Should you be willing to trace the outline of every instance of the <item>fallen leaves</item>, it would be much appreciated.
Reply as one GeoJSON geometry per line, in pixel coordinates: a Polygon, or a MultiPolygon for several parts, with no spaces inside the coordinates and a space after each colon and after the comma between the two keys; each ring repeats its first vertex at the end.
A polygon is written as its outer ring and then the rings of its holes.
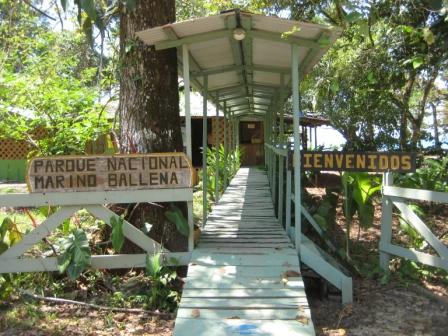
{"type": "Polygon", "coordinates": [[[194,318],[198,318],[200,317],[200,313],[199,309],[193,309],[191,313],[191,317],[194,318]]]}
{"type": "Polygon", "coordinates": [[[305,316],[301,315],[297,315],[296,317],[296,321],[297,321],[303,324],[304,325],[308,325],[309,323],[309,318],[305,316]]]}

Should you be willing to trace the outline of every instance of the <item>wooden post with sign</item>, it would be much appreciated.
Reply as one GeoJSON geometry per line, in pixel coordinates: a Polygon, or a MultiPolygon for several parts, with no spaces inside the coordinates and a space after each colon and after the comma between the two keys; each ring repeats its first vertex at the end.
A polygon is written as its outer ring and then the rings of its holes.
{"type": "Polygon", "coordinates": [[[188,188],[192,187],[192,180],[193,172],[191,164],[184,153],[164,153],[160,154],[111,155],[91,156],[68,156],[35,158],[29,163],[27,181],[30,192],[69,192],[92,191],[124,191],[154,189],[188,188]]]}
{"type": "MultiPolygon", "coordinates": [[[[107,208],[104,204],[147,202],[192,202],[193,169],[190,162],[184,153],[158,153],[156,154],[72,156],[45,157],[32,159],[28,167],[27,183],[31,194],[12,194],[0,195],[0,207],[61,206],[56,212],[47,218],[36,228],[24,236],[22,240],[8,249],[0,255],[0,273],[48,271],[58,271],[57,257],[35,258],[28,257],[26,253],[33,245],[37,244],[59,227],[63,221],[81,209],[85,209],[95,217],[110,225],[112,219],[119,217],[107,208]]],[[[104,255],[93,255],[91,267],[107,269],[145,267],[146,254],[161,253],[162,262],[168,265],[173,257],[178,265],[188,265],[191,256],[193,236],[192,225],[189,225],[189,252],[172,253],[161,246],[129,222],[123,221],[123,234],[130,241],[146,252],[138,254],[104,255]]],[[[192,214],[189,210],[188,219],[192,224],[192,214]]]]}
{"type": "MultiPolygon", "coordinates": [[[[416,168],[416,153],[394,152],[351,152],[329,151],[301,151],[301,168],[305,170],[320,171],[330,171],[367,172],[399,172],[403,173],[414,172],[416,168]]],[[[291,170],[293,162],[291,153],[288,162],[291,170]]]]}

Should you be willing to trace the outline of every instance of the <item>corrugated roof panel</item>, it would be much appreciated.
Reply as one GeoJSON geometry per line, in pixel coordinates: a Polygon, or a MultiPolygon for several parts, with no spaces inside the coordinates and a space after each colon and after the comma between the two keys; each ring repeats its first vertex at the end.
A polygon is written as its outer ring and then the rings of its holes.
{"type": "Polygon", "coordinates": [[[210,90],[221,87],[226,86],[233,85],[237,85],[239,82],[239,77],[236,72],[226,72],[222,73],[213,75],[210,75],[208,79],[208,85],[210,90]]]}
{"type": "Polygon", "coordinates": [[[198,63],[202,69],[214,68],[229,65],[233,65],[234,61],[230,43],[228,38],[218,38],[220,39],[211,40],[197,43],[190,45],[190,52],[193,57],[198,63]]]}
{"type": "Polygon", "coordinates": [[[183,37],[198,34],[212,31],[225,29],[225,17],[230,14],[222,14],[218,15],[200,18],[179,22],[171,25],[174,30],[179,37],[183,37]]]}
{"type": "Polygon", "coordinates": [[[268,72],[260,71],[254,71],[253,76],[253,77],[254,82],[261,84],[272,85],[278,86],[281,84],[281,80],[280,75],[279,73],[268,72]]]}
{"type": "Polygon", "coordinates": [[[329,27],[321,25],[314,24],[296,21],[283,19],[275,17],[255,14],[252,14],[252,25],[253,29],[255,29],[281,33],[294,31],[296,29],[300,29],[291,35],[302,38],[316,40],[319,38],[323,30],[330,31],[329,27]]]}
{"type": "Polygon", "coordinates": [[[291,51],[291,46],[287,43],[277,42],[259,39],[255,38],[253,41],[253,48],[252,52],[253,56],[253,65],[266,65],[271,66],[290,67],[291,51]]]}
{"type": "Polygon", "coordinates": [[[168,37],[165,33],[162,26],[159,27],[157,27],[138,32],[136,34],[142,41],[149,45],[152,45],[158,42],[168,39],[168,37]]]}

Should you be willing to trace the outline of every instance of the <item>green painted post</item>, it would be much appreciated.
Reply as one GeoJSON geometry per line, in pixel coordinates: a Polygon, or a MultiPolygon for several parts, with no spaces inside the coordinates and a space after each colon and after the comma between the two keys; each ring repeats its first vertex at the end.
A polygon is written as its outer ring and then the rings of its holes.
{"type": "Polygon", "coordinates": [[[215,134],[215,202],[218,202],[219,198],[219,95],[217,92],[216,97],[216,105],[215,134]]]}
{"type": "MultiPolygon", "coordinates": [[[[185,105],[185,112],[186,134],[186,145],[187,157],[192,161],[191,127],[190,102],[190,81],[189,58],[189,49],[187,44],[182,44],[183,70],[184,85],[185,105]]],[[[187,211],[188,221],[190,232],[188,239],[188,251],[193,251],[194,247],[194,238],[193,231],[194,233],[193,212],[193,202],[188,200],[187,205],[187,211]]]]}
{"type": "Polygon", "coordinates": [[[300,255],[301,243],[301,191],[300,150],[300,136],[299,132],[300,124],[299,95],[299,66],[298,57],[299,59],[298,45],[294,44],[292,46],[291,60],[292,72],[292,97],[294,137],[294,187],[295,205],[294,203],[295,211],[295,242],[296,248],[300,255]]]}
{"type": "MultiPolygon", "coordinates": [[[[284,189],[284,167],[285,157],[279,155],[279,162],[278,185],[278,220],[280,225],[283,225],[283,211],[284,189]]],[[[280,108],[279,131],[279,143],[283,149],[284,143],[284,113],[283,106],[279,106],[280,108]]],[[[279,103],[281,104],[283,98],[284,84],[284,76],[282,73],[281,78],[281,83],[279,99],[279,103]]]]}
{"type": "Polygon", "coordinates": [[[203,151],[202,155],[203,165],[202,164],[203,170],[202,174],[203,184],[203,221],[202,223],[203,227],[206,223],[207,217],[207,202],[208,204],[207,197],[208,189],[207,166],[207,156],[208,140],[207,119],[207,115],[208,85],[208,76],[204,76],[203,95],[203,137],[202,141],[203,151]]]}
{"type": "MultiPolygon", "coordinates": [[[[227,125],[227,119],[226,102],[225,100],[223,109],[224,115],[224,160],[225,164],[227,164],[228,154],[228,143],[227,138],[228,134],[227,125]]],[[[227,173],[227,169],[224,169],[224,189],[227,188],[228,184],[227,178],[228,179],[227,173]]]]}
{"type": "MultiPolygon", "coordinates": [[[[391,255],[388,253],[382,251],[382,246],[391,244],[392,236],[392,212],[393,208],[391,199],[388,197],[383,195],[382,200],[382,207],[381,230],[381,234],[379,247],[380,257],[380,266],[385,272],[389,272],[389,267],[391,255]]],[[[391,173],[383,173],[383,186],[393,186],[393,177],[391,173]]]]}

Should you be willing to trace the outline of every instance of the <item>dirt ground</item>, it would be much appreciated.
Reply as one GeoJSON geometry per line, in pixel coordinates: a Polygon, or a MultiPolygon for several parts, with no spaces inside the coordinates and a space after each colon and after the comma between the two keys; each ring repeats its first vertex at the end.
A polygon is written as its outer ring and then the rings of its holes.
{"type": "Polygon", "coordinates": [[[373,336],[379,335],[394,336],[404,335],[421,336],[447,336],[448,324],[448,297],[445,302],[435,299],[430,295],[419,293],[418,289],[406,288],[396,282],[392,282],[386,285],[382,285],[375,281],[363,279],[354,279],[354,304],[343,307],[338,299],[334,298],[322,300],[315,298],[310,298],[310,305],[317,335],[335,336],[340,335],[373,336]]]}

